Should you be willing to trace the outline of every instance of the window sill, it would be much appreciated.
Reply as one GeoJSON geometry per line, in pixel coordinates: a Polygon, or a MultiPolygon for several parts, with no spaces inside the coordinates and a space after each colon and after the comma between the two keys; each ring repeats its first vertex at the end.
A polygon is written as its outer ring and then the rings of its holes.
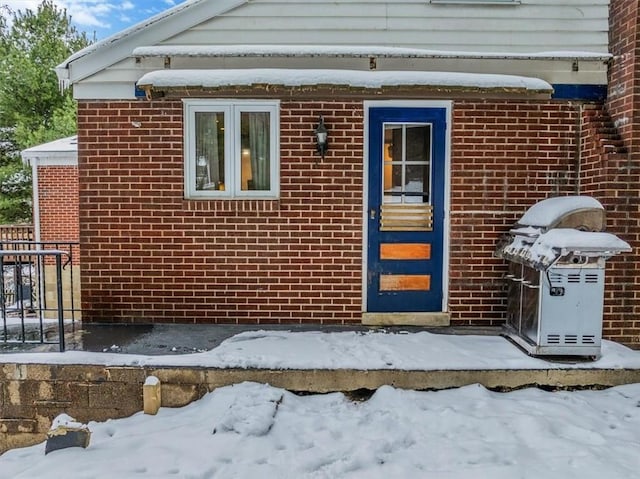
{"type": "Polygon", "coordinates": [[[185,206],[187,211],[196,212],[220,212],[250,214],[276,212],[280,211],[280,198],[227,198],[197,197],[195,198],[185,198],[185,206]]]}

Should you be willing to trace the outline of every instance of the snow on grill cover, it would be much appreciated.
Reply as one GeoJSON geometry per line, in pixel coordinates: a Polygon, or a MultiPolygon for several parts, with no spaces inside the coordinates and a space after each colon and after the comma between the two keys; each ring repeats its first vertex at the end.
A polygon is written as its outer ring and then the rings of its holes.
{"type": "Polygon", "coordinates": [[[585,196],[563,196],[543,200],[530,207],[520,220],[498,246],[495,256],[533,267],[538,270],[545,271],[560,261],[570,261],[574,258],[580,258],[580,262],[590,259],[606,259],[618,253],[631,251],[630,245],[613,234],[604,232],[605,224],[605,212],[602,204],[593,198],[585,196]]]}

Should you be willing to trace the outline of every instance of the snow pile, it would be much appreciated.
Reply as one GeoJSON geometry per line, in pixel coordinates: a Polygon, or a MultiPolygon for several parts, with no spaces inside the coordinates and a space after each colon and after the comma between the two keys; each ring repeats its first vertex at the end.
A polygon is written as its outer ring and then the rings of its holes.
{"type": "Polygon", "coordinates": [[[86,425],[76,421],[75,419],[68,415],[63,413],[59,415],[53,420],[52,425],[50,429],[54,430],[62,427],[70,429],[78,429],[86,427],[86,425]]]}
{"type": "Polygon", "coordinates": [[[503,248],[501,253],[507,258],[516,258],[528,264],[540,265],[545,270],[560,258],[571,253],[579,255],[603,257],[607,258],[621,252],[631,251],[630,245],[611,233],[599,232],[585,232],[570,228],[555,228],[537,236],[520,236],[521,229],[512,230],[512,233],[519,232],[508,245],[503,248]]]}
{"type": "Polygon", "coordinates": [[[321,69],[267,69],[187,70],[159,70],[144,74],[136,84],[140,87],[169,88],[186,87],[211,88],[233,86],[268,85],[299,86],[324,85],[343,85],[352,87],[377,88],[388,86],[418,86],[510,89],[526,90],[551,93],[553,89],[549,83],[541,79],[511,75],[444,72],[404,71],[368,71],[321,69]]]}
{"type": "Polygon", "coordinates": [[[339,393],[301,397],[263,384],[245,383],[216,390],[197,402],[180,409],[161,408],[156,417],[140,413],[125,419],[90,424],[93,441],[87,450],[75,448],[56,451],[44,457],[42,445],[10,451],[0,457],[0,479],[115,478],[288,478],[365,479],[412,478],[465,479],[536,479],[542,477],[569,479],[636,478],[640,467],[640,384],[621,386],[604,391],[552,392],[530,389],[507,393],[493,393],[478,385],[436,392],[402,391],[387,386],[379,389],[368,401],[356,403],[339,393]],[[281,397],[277,411],[272,405],[281,397]]]}
{"type": "Polygon", "coordinates": [[[159,379],[155,376],[148,376],[145,380],[144,385],[147,386],[156,386],[160,384],[160,383],[159,379]]]}
{"type": "Polygon", "coordinates": [[[601,257],[606,259],[618,253],[631,251],[630,245],[613,234],[601,232],[604,228],[604,208],[600,202],[590,196],[564,196],[545,199],[531,206],[510,232],[511,240],[498,246],[496,256],[530,265],[545,271],[558,260],[571,254],[590,257],[601,257]],[[582,231],[577,228],[560,228],[567,216],[585,212],[600,214],[600,220],[590,220],[589,231],[582,231]]]}
{"type": "Polygon", "coordinates": [[[528,226],[535,226],[549,228],[567,214],[573,212],[581,210],[597,209],[602,210],[604,209],[601,203],[593,197],[585,196],[560,196],[545,199],[534,204],[528,209],[518,223],[519,225],[528,226]]]}
{"type": "Polygon", "coordinates": [[[555,228],[541,235],[537,238],[536,243],[541,249],[550,248],[567,251],[574,252],[578,254],[593,252],[606,257],[620,252],[631,251],[630,245],[616,236],[610,233],[600,232],[587,232],[569,228],[555,228]]]}
{"type": "Polygon", "coordinates": [[[284,398],[283,392],[279,390],[265,386],[259,394],[248,394],[242,395],[233,400],[226,409],[222,410],[220,415],[215,420],[215,425],[212,433],[217,434],[227,432],[232,432],[244,436],[263,436],[269,433],[273,426],[278,409],[284,398]]]}

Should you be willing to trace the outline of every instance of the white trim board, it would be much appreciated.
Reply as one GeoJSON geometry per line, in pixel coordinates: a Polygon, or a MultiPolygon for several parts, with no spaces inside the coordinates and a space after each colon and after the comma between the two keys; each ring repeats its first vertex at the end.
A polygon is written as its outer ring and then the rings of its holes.
{"type": "Polygon", "coordinates": [[[181,4],[92,45],[87,47],[68,58],[55,69],[60,81],[66,86],[84,79],[130,56],[135,48],[142,45],[156,44],[185,31],[206,20],[216,17],[245,3],[249,0],[218,0],[214,2],[207,0],[193,0],[181,4]]]}

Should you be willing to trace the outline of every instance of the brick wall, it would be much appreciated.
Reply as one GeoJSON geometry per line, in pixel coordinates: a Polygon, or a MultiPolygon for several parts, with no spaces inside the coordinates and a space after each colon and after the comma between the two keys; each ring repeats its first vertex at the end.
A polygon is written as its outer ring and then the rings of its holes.
{"type": "Polygon", "coordinates": [[[640,124],[638,120],[640,97],[638,93],[640,85],[640,65],[637,53],[640,42],[638,0],[613,0],[610,4],[610,51],[613,55],[609,70],[609,89],[606,109],[596,113],[588,113],[585,117],[585,165],[593,165],[595,168],[584,168],[581,173],[582,193],[593,195],[601,201],[607,210],[607,225],[609,230],[619,235],[631,245],[633,251],[614,258],[608,262],[605,307],[604,335],[621,342],[637,346],[640,342],[640,298],[638,294],[640,263],[640,195],[638,189],[640,182],[640,124]],[[615,142],[611,143],[611,131],[615,132],[615,142]]]}
{"type": "Polygon", "coordinates": [[[102,103],[80,102],[79,111],[80,212],[83,259],[83,307],[86,319],[110,321],[222,322],[287,322],[313,321],[325,323],[340,323],[359,320],[361,297],[362,201],[362,137],[363,123],[361,102],[283,102],[281,112],[281,197],[279,201],[235,200],[231,201],[183,200],[182,103],[177,101],[102,103]],[[331,149],[323,162],[315,153],[313,131],[322,112],[331,128],[331,149]]]}
{"type": "Polygon", "coordinates": [[[452,123],[451,221],[450,305],[453,324],[486,325],[500,325],[504,323],[506,310],[506,292],[503,277],[506,272],[506,262],[492,256],[500,236],[508,231],[530,205],[549,196],[573,193],[575,188],[576,134],[578,110],[566,102],[455,101],[452,123]]]}
{"type": "MultiPolygon", "coordinates": [[[[308,101],[283,101],[281,107],[281,198],[277,201],[220,201],[183,199],[182,102],[174,100],[126,102],[79,102],[80,211],[83,258],[83,318],[94,321],[147,322],[295,322],[344,323],[360,321],[362,276],[363,107],[362,100],[308,101]],[[331,133],[331,148],[322,162],[314,151],[313,130],[322,112],[331,133]]],[[[506,263],[492,257],[497,240],[531,204],[550,195],[574,193],[579,110],[565,102],[539,101],[463,101],[455,102],[453,110],[450,305],[454,324],[497,325],[504,321],[505,293],[502,278],[506,263]]]]}
{"type": "Polygon", "coordinates": [[[607,103],[607,109],[622,136],[629,145],[636,145],[640,144],[639,130],[640,126],[633,115],[638,106],[638,93],[636,88],[640,81],[640,66],[636,51],[639,44],[639,36],[638,25],[639,21],[638,0],[612,0],[610,4],[609,23],[609,44],[610,52],[613,56],[609,69],[609,87],[607,103]]]}
{"type": "Polygon", "coordinates": [[[38,166],[38,191],[40,215],[40,235],[41,241],[78,241],[79,237],[78,210],[78,168],[74,166],[38,166]]]}
{"type": "MultiPolygon", "coordinates": [[[[63,306],[66,318],[70,319],[70,309],[74,310],[74,319],[80,319],[79,300],[81,296],[80,285],[80,249],[77,243],[79,239],[79,226],[78,167],[73,165],[63,166],[48,166],[38,166],[37,176],[40,236],[40,241],[48,244],[43,245],[43,249],[60,249],[70,253],[72,263],[71,267],[65,265],[62,271],[62,278],[63,306]]],[[[55,260],[53,256],[49,256],[43,259],[43,289],[39,292],[45,300],[48,307],[44,312],[46,318],[57,318],[57,311],[56,307],[58,298],[55,260]]],[[[61,261],[66,262],[68,257],[63,256],[61,261]]]]}

